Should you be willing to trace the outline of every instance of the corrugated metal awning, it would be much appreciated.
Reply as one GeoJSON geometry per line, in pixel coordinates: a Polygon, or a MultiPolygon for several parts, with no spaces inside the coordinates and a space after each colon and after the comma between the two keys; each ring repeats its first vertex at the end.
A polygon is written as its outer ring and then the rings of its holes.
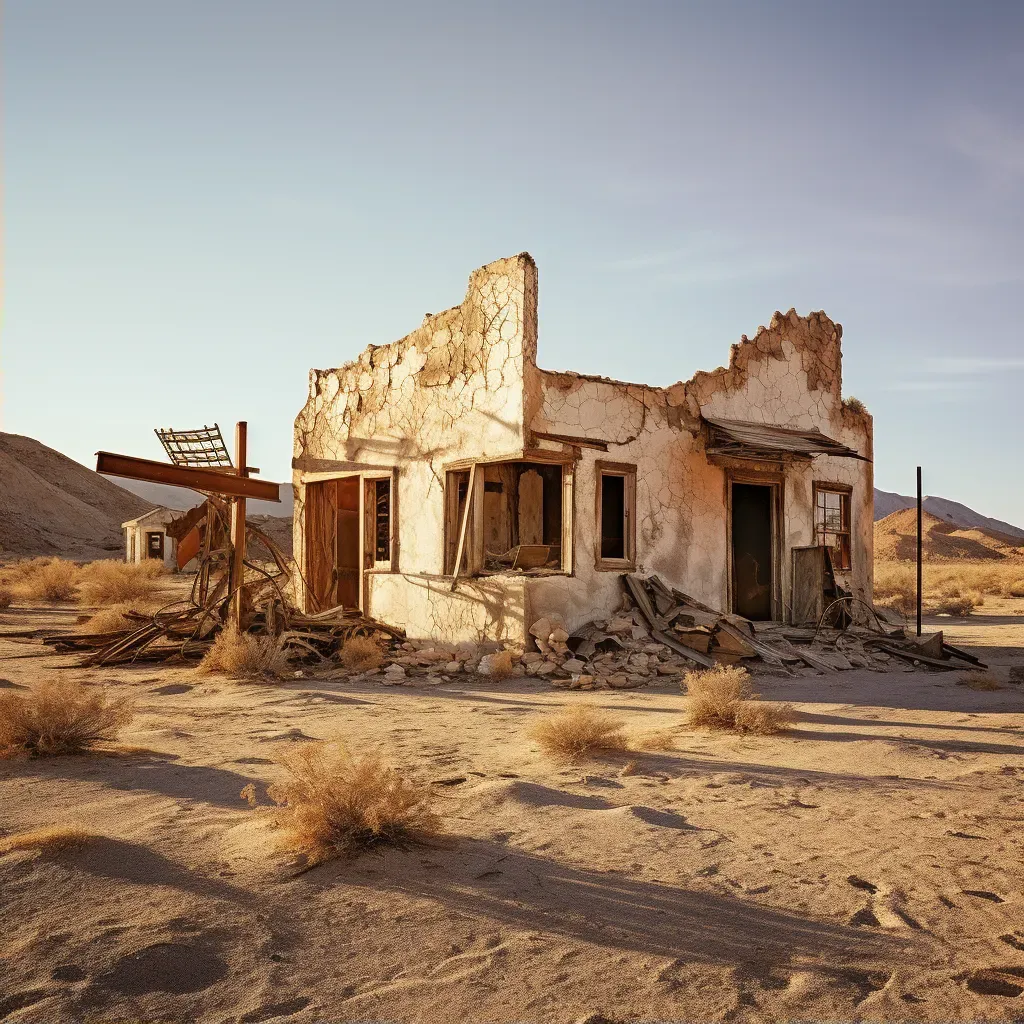
{"type": "Polygon", "coordinates": [[[777,460],[785,458],[808,460],[818,455],[827,455],[872,461],[864,456],[817,430],[802,430],[772,425],[730,420],[715,420],[704,418],[707,438],[706,452],[712,454],[759,460],[777,460]]]}

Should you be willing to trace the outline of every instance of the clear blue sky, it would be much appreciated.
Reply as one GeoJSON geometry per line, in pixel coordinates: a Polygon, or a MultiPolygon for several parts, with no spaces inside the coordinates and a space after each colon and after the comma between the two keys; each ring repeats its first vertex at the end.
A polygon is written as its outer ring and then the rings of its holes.
{"type": "Polygon", "coordinates": [[[928,490],[1024,526],[1021,456],[1024,361],[1021,326],[1024,267],[1024,4],[913,2],[483,2],[347,3],[342,0],[6,0],[3,30],[5,285],[2,429],[31,435],[89,465],[97,448],[160,457],[152,428],[249,419],[251,460],[270,479],[289,478],[292,420],[304,400],[308,368],[335,366],[417,327],[423,315],[460,302],[472,268],[527,249],[540,267],[540,364],[664,385],[727,362],[729,344],[786,309],[825,310],[844,325],[845,391],[864,400],[876,418],[876,485],[909,493],[920,461],[928,490]]]}

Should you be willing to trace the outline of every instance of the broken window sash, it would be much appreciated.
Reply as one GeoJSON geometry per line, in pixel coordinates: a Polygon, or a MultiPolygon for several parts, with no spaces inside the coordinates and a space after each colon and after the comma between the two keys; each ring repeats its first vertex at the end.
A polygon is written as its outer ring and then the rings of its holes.
{"type": "Polygon", "coordinates": [[[615,570],[631,569],[635,565],[636,465],[598,461],[596,465],[596,516],[597,524],[596,565],[598,569],[615,570]]]}
{"type": "Polygon", "coordinates": [[[849,490],[841,490],[836,487],[820,487],[815,484],[815,517],[814,522],[815,544],[829,549],[834,568],[845,571],[852,568],[852,556],[850,516],[850,502],[851,494],[849,490]]]}
{"type": "Polygon", "coordinates": [[[469,472],[451,469],[446,475],[446,573],[498,574],[503,573],[565,573],[566,521],[565,510],[566,478],[572,474],[562,463],[517,459],[473,464],[469,472]],[[467,522],[463,556],[459,557],[455,547],[463,521],[467,522]],[[467,519],[467,496],[470,490],[469,476],[475,469],[476,475],[471,502],[474,506],[467,519]]]}
{"type": "Polygon", "coordinates": [[[391,562],[391,481],[387,479],[376,479],[374,483],[374,563],[391,562]]]}

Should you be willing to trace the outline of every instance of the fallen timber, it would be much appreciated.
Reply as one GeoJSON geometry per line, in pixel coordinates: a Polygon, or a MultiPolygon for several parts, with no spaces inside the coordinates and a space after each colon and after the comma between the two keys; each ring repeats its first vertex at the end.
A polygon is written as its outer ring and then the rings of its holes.
{"type": "Polygon", "coordinates": [[[940,632],[924,638],[909,636],[904,628],[886,628],[871,605],[847,595],[831,603],[844,614],[835,616],[836,625],[827,625],[824,613],[814,628],[768,623],[754,623],[734,614],[722,613],[676,589],[669,587],[656,575],[623,574],[622,579],[626,593],[649,630],[651,637],[702,668],[754,659],[787,672],[791,666],[802,664],[820,673],[855,668],[884,670],[893,656],[917,666],[943,670],[985,669],[982,660],[945,642],[940,632]],[[855,622],[854,613],[860,605],[866,610],[861,623],[855,622]]]}
{"type": "Polygon", "coordinates": [[[244,578],[232,586],[232,550],[230,540],[230,505],[211,495],[204,503],[173,522],[167,532],[172,535],[201,529],[199,568],[188,600],[169,605],[152,614],[125,613],[131,625],[121,630],[98,633],[34,630],[25,632],[62,653],[81,653],[80,667],[200,660],[214,644],[217,635],[228,625],[230,605],[239,590],[244,613],[243,630],[251,635],[272,637],[296,661],[319,661],[333,656],[353,635],[378,636],[382,639],[402,640],[405,633],[361,615],[358,609],[335,607],[307,616],[294,608],[287,596],[293,570],[292,562],[266,533],[246,522],[246,550],[263,550],[271,560],[265,565],[246,558],[244,578]]]}

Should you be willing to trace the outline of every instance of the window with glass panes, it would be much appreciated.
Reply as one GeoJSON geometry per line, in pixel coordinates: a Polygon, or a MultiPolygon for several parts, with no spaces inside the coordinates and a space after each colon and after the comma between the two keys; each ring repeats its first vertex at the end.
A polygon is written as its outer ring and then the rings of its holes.
{"type": "Polygon", "coordinates": [[[820,487],[815,487],[815,543],[830,549],[834,568],[846,570],[851,568],[850,506],[850,492],[820,487]]]}

